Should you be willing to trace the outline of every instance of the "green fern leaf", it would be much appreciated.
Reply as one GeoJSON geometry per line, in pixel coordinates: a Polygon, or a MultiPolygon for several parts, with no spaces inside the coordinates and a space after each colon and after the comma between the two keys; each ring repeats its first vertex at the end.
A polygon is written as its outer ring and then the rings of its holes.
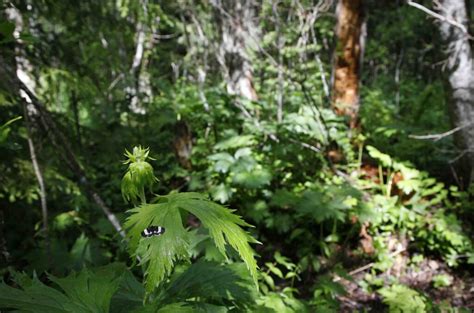
{"type": "Polygon", "coordinates": [[[408,287],[403,285],[396,284],[389,287],[385,287],[378,290],[378,292],[383,296],[383,302],[389,306],[389,313],[402,313],[406,312],[421,313],[425,313],[427,308],[423,297],[420,293],[408,287]]]}
{"type": "Polygon", "coordinates": [[[189,260],[189,246],[188,233],[183,226],[180,211],[184,210],[194,215],[201,220],[203,226],[209,230],[210,235],[219,251],[226,256],[226,245],[230,245],[237,251],[249,270],[256,285],[257,283],[257,266],[252,249],[249,244],[257,242],[240,227],[242,226],[251,226],[230,210],[209,200],[199,193],[180,193],[159,197],[157,203],[143,205],[128,211],[132,214],[125,221],[125,226],[128,230],[128,235],[130,239],[129,246],[131,254],[140,256],[142,265],[146,265],[146,289],[151,292],[171,271],[174,263],[179,260],[189,260]],[[165,227],[166,231],[162,236],[147,238],[141,238],[141,232],[150,225],[156,225],[165,227]]]}

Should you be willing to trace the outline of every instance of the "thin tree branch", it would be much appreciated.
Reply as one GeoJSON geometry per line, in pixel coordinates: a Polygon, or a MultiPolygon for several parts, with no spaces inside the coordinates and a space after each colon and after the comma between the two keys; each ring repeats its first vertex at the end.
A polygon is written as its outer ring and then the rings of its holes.
{"type": "Polygon", "coordinates": [[[446,22],[460,29],[468,38],[469,39],[473,41],[474,37],[470,35],[466,27],[462,24],[452,19],[446,17],[433,11],[418,3],[414,2],[410,0],[407,0],[407,4],[422,11],[435,18],[444,22],[446,22]]]}
{"type": "Polygon", "coordinates": [[[88,180],[84,172],[62,132],[57,127],[55,121],[51,118],[50,114],[36,96],[22,81],[18,79],[19,88],[24,91],[38,112],[40,120],[46,132],[52,143],[60,153],[61,156],[78,180],[80,186],[83,186],[85,191],[102,210],[110,222],[121,237],[125,238],[125,232],[116,216],[111,211],[102,199],[98,193],[88,180]]]}
{"type": "Polygon", "coordinates": [[[471,122],[457,127],[446,132],[438,134],[418,135],[410,135],[408,136],[409,138],[425,140],[429,140],[438,141],[444,138],[454,134],[459,131],[465,128],[472,126],[474,122],[471,122]]]}
{"type": "Polygon", "coordinates": [[[38,162],[36,153],[36,149],[32,138],[32,134],[30,122],[30,118],[27,111],[25,103],[25,120],[27,132],[27,140],[30,152],[30,156],[32,163],[35,175],[40,189],[40,201],[41,205],[43,230],[46,238],[48,237],[48,216],[47,197],[43,174],[38,162]]]}
{"type": "Polygon", "coordinates": [[[289,137],[289,141],[297,144],[305,148],[317,153],[321,153],[322,152],[320,148],[314,146],[307,143],[290,138],[289,137]]]}

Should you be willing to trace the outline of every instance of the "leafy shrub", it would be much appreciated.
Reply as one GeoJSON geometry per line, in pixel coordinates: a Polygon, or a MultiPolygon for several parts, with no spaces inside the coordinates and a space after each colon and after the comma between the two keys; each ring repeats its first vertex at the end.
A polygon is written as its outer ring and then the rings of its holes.
{"type": "Polygon", "coordinates": [[[417,313],[422,313],[427,312],[427,307],[424,298],[416,291],[410,288],[403,285],[396,284],[389,287],[385,287],[378,290],[378,292],[382,295],[384,303],[388,305],[390,313],[406,313],[410,312],[417,313]]]}

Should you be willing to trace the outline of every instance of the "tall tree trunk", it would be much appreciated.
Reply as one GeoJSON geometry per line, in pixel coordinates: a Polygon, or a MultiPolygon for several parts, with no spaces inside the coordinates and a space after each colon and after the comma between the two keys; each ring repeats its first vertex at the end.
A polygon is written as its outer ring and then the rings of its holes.
{"type": "Polygon", "coordinates": [[[248,53],[250,48],[251,42],[256,40],[258,36],[258,28],[255,22],[255,9],[253,0],[217,0],[211,2],[217,10],[216,16],[220,29],[221,42],[218,53],[218,60],[223,70],[227,86],[227,90],[229,94],[240,96],[253,101],[259,99],[253,85],[252,66],[248,53]]]}
{"type": "Polygon", "coordinates": [[[336,113],[340,115],[349,117],[351,129],[357,127],[357,118],[359,106],[359,76],[361,59],[363,54],[363,43],[364,35],[363,26],[364,22],[362,0],[339,0],[337,7],[337,16],[338,20],[336,29],[337,43],[333,72],[332,106],[336,113]]]}
{"type": "Polygon", "coordinates": [[[455,135],[455,140],[458,147],[461,150],[460,157],[462,172],[462,184],[466,186],[474,181],[474,66],[472,46],[469,40],[469,36],[462,28],[449,21],[454,21],[465,27],[465,30],[469,29],[467,4],[465,0],[440,0],[438,7],[439,13],[447,20],[439,22],[439,27],[441,35],[448,47],[447,52],[448,57],[446,69],[448,73],[448,78],[449,86],[451,90],[449,98],[449,108],[451,112],[453,125],[461,129],[455,135]]]}

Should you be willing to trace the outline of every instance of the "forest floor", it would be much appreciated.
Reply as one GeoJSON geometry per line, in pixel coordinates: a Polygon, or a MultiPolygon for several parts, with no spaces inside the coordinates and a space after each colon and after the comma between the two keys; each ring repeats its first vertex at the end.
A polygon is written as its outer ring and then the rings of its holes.
{"type": "MultiPolygon", "coordinates": [[[[437,303],[446,302],[455,307],[469,309],[474,312],[474,275],[465,270],[459,270],[455,271],[450,268],[443,262],[432,259],[426,258],[416,265],[409,264],[410,259],[408,253],[400,253],[395,258],[395,262],[391,269],[377,276],[385,285],[390,280],[397,279],[400,283],[411,287],[422,292],[437,303]],[[435,288],[433,284],[433,278],[439,275],[447,277],[450,282],[449,286],[435,288]]],[[[341,278],[339,282],[345,287],[347,294],[339,297],[341,304],[341,312],[352,312],[364,309],[370,312],[379,312],[379,310],[383,310],[382,299],[378,293],[374,292],[369,292],[361,286],[360,282],[364,280],[370,267],[353,275],[353,281],[341,278]]]]}

